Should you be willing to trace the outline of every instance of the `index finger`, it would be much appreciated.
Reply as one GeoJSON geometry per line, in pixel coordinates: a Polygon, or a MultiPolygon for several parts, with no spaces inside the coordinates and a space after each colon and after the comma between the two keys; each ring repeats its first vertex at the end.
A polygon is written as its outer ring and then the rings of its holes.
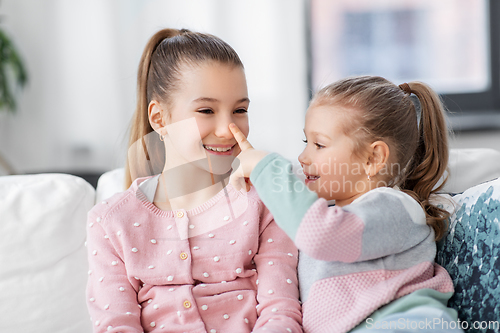
{"type": "Polygon", "coordinates": [[[242,151],[253,148],[253,147],[247,139],[246,137],[237,126],[233,123],[229,124],[229,128],[236,140],[239,146],[242,151]]]}

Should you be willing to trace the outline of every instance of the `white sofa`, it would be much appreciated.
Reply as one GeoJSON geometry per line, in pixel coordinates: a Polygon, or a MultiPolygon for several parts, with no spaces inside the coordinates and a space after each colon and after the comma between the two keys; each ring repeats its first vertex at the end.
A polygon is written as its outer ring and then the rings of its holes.
{"type": "MultiPolygon", "coordinates": [[[[100,177],[96,190],[82,178],[65,174],[47,174],[8,176],[0,177],[0,333],[91,333],[92,328],[85,302],[85,290],[88,271],[85,246],[86,230],[86,215],[93,205],[123,189],[123,168],[107,172],[100,177]]],[[[500,152],[488,149],[451,150],[450,159],[451,176],[443,192],[456,194],[463,192],[474,186],[500,177],[500,152]]]]}

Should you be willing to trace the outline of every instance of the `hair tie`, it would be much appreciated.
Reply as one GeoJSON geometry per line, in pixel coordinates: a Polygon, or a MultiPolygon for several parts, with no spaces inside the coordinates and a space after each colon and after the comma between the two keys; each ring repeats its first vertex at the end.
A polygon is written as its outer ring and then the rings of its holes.
{"type": "Polygon", "coordinates": [[[410,95],[412,94],[412,90],[408,84],[409,83],[402,83],[404,84],[400,84],[399,87],[402,90],[407,94],[410,95]]]}

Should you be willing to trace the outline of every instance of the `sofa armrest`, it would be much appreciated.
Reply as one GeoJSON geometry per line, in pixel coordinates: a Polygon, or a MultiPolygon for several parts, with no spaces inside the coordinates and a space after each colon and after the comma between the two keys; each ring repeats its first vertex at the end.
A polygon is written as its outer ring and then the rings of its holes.
{"type": "Polygon", "coordinates": [[[86,234],[86,215],[94,203],[95,192],[92,186],[81,178],[64,174],[39,174],[35,175],[7,176],[0,177],[0,332],[41,333],[89,333],[92,329],[85,301],[85,292],[88,268],[85,244],[86,234]]]}

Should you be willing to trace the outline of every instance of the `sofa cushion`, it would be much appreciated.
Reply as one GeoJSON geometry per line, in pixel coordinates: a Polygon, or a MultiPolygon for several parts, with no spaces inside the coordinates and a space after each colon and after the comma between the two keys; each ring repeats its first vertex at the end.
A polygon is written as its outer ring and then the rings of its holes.
{"type": "Polygon", "coordinates": [[[461,193],[470,188],[477,185],[500,177],[500,152],[496,150],[488,148],[473,148],[469,149],[451,149],[449,155],[449,160],[448,165],[450,173],[444,173],[448,178],[446,183],[440,193],[461,193]]]}
{"type": "Polygon", "coordinates": [[[83,333],[92,331],[85,300],[85,290],[88,270],[85,247],[86,229],[86,215],[93,205],[95,193],[91,185],[78,177],[62,174],[38,174],[0,177],[0,332],[83,333]]]}
{"type": "Polygon", "coordinates": [[[122,192],[126,190],[125,185],[125,172],[124,168],[119,168],[103,173],[99,178],[97,183],[96,192],[96,204],[112,196],[117,193],[122,192]]]}
{"type": "MultiPolygon", "coordinates": [[[[475,322],[496,321],[500,318],[500,184],[500,178],[471,188],[453,198],[456,203],[456,209],[451,218],[449,233],[438,245],[437,261],[447,269],[453,280],[455,287],[455,294],[450,300],[449,305],[457,310],[461,321],[466,321],[469,326],[475,322]]],[[[499,331],[498,325],[495,330],[473,330],[476,331],[499,331]]]]}

